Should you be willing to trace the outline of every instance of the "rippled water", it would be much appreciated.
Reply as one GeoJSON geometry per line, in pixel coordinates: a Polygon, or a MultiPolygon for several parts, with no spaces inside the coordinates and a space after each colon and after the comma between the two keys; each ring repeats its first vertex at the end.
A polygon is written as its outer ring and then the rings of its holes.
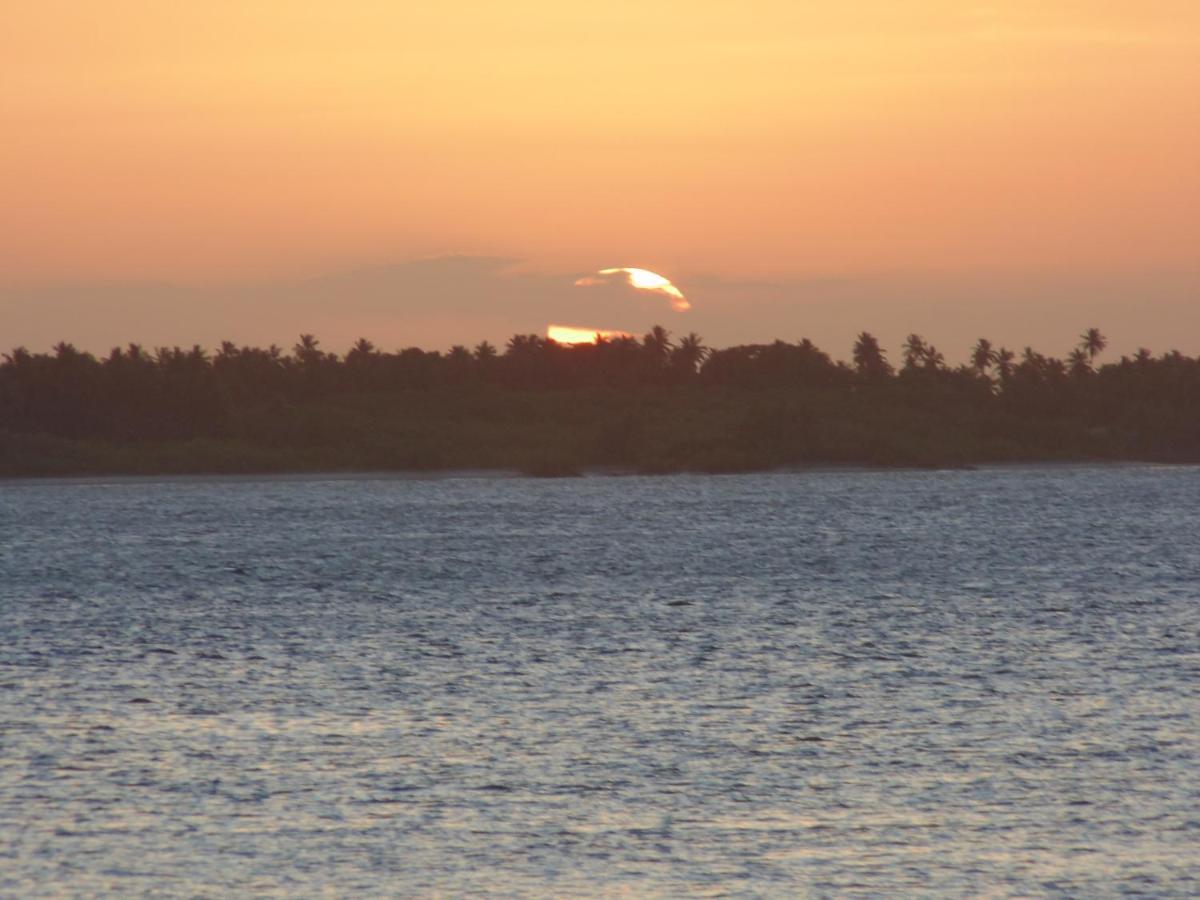
{"type": "Polygon", "coordinates": [[[0,482],[0,892],[9,895],[597,895],[1198,894],[1200,887],[1200,469],[1083,467],[942,472],[821,472],[722,477],[596,478],[549,481],[494,477],[0,482]]]}

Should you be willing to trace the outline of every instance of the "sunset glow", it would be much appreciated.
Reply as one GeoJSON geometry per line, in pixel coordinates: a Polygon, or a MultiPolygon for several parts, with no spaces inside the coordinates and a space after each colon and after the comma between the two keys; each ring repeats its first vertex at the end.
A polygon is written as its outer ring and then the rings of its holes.
{"type": "Polygon", "coordinates": [[[628,333],[620,331],[588,328],[555,324],[550,324],[547,328],[547,337],[558,343],[568,345],[585,344],[597,342],[597,338],[608,340],[623,337],[632,337],[628,333]]]}
{"type": "Polygon", "coordinates": [[[615,280],[624,282],[637,289],[661,294],[669,298],[673,310],[677,312],[687,312],[692,306],[680,290],[665,277],[649,270],[633,267],[603,268],[595,275],[580,278],[575,281],[576,286],[596,286],[611,283],[615,280]]]}
{"type": "Polygon", "coordinates": [[[961,355],[980,331],[1008,341],[1066,344],[1083,321],[1103,321],[1134,350],[1140,344],[1200,349],[1200,65],[1200,4],[1191,0],[1015,0],[974,4],[955,0],[761,0],[748,4],[661,0],[621,4],[464,0],[425,4],[319,0],[176,4],[131,0],[8,2],[0,30],[0,322],[6,343],[45,347],[65,339],[97,351],[133,337],[147,344],[285,341],[302,327],[342,350],[364,333],[377,342],[442,346],[540,331],[553,319],[616,323],[635,331],[691,306],[689,325],[713,342],[764,341],[803,333],[842,353],[868,324],[893,348],[915,327],[961,355]],[[434,276],[425,261],[453,254],[472,261],[434,276]],[[632,319],[622,319],[620,287],[644,301],[632,319]],[[1035,310],[1036,333],[1024,333],[1013,308],[1035,310]]]}

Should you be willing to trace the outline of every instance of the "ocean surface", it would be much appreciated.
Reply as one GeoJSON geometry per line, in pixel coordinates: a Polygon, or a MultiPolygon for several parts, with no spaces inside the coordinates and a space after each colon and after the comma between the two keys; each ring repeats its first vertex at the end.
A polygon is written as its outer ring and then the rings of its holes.
{"type": "Polygon", "coordinates": [[[715,477],[596,477],[544,480],[491,476],[0,481],[0,896],[977,896],[1197,896],[1200,887],[1200,468],[1114,466],[928,471],[822,471],[715,477]]]}

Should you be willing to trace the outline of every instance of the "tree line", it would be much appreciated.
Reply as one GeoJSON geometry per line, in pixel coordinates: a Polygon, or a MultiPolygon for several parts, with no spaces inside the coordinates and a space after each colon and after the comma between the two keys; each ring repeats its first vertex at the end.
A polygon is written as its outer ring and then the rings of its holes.
{"type": "Polygon", "coordinates": [[[858,334],[848,361],[837,361],[807,339],[713,349],[694,333],[675,338],[659,325],[639,339],[625,337],[567,346],[534,334],[515,334],[502,350],[487,342],[442,352],[410,348],[387,353],[363,337],[344,355],[325,351],[313,335],[302,335],[290,351],[222,343],[213,353],[198,346],[149,349],[131,343],[99,357],[62,342],[45,354],[16,348],[0,360],[0,432],[121,441],[172,440],[225,435],[252,411],[417,392],[453,393],[679,389],[692,396],[720,390],[818,392],[834,396],[874,397],[924,410],[969,410],[972,416],[1067,420],[1096,430],[1117,429],[1143,446],[1173,448],[1183,457],[1200,450],[1200,360],[1173,351],[1158,356],[1145,349],[1100,366],[1096,364],[1108,343],[1097,328],[1088,328],[1065,357],[1047,356],[1028,346],[1018,353],[980,338],[971,349],[966,364],[950,366],[940,350],[916,333],[908,336],[895,363],[871,333],[858,334]]]}

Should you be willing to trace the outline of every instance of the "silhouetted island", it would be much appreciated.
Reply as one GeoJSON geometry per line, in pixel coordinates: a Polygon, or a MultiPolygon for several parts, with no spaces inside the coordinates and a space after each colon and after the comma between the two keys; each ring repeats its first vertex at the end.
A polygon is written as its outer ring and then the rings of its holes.
{"type": "Polygon", "coordinates": [[[16,348],[0,362],[0,476],[358,470],[512,469],[532,474],[561,475],[596,468],[643,472],[735,472],[805,464],[949,466],[996,462],[1110,460],[1200,461],[1200,361],[1173,351],[1157,357],[1145,350],[1097,368],[1094,359],[1106,346],[1100,331],[1089,329],[1065,361],[1027,348],[1019,355],[979,339],[966,366],[949,367],[941,353],[918,335],[909,335],[897,370],[870,333],[859,334],[849,363],[837,362],[807,340],[709,350],[694,333],[676,340],[659,326],[640,339],[624,338],[564,346],[536,335],[514,335],[502,353],[487,342],[442,353],[410,348],[389,354],[362,338],[343,357],[323,351],[314,337],[304,334],[291,352],[222,344],[218,350],[117,348],[101,359],[61,342],[47,355],[16,348]]]}

